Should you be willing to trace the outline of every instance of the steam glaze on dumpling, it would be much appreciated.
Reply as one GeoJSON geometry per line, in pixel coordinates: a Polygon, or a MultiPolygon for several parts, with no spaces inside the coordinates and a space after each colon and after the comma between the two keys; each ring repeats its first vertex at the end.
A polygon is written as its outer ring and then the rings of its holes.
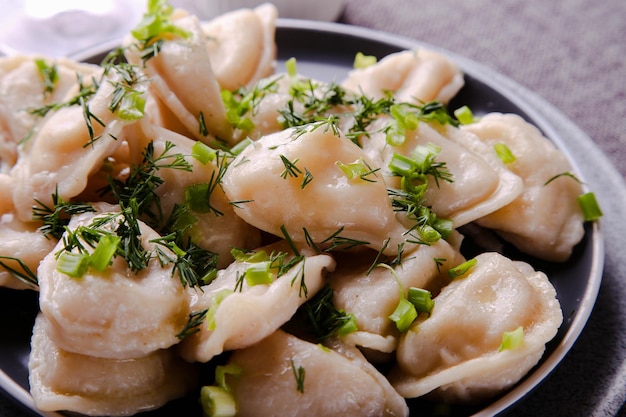
{"type": "Polygon", "coordinates": [[[158,350],[140,358],[120,360],[98,358],[66,351],[57,347],[47,334],[48,324],[43,315],[39,314],[35,322],[31,343],[31,351],[28,362],[30,391],[37,408],[43,411],[58,411],[65,410],[93,416],[128,416],[160,407],[169,401],[184,396],[194,388],[197,380],[197,370],[177,357],[173,350],[158,350]]]}
{"type": "MultiPolygon", "coordinates": [[[[64,244],[62,239],[52,252],[45,257],[38,269],[40,292],[40,308],[50,324],[48,333],[50,337],[61,349],[90,356],[115,359],[124,359],[140,357],[156,350],[170,347],[180,341],[176,336],[183,328],[187,322],[189,310],[185,291],[179,277],[172,273],[173,264],[162,266],[154,256],[146,268],[137,272],[132,271],[125,260],[120,257],[114,258],[111,265],[101,273],[91,268],[81,278],[73,278],[57,270],[57,258],[55,254],[63,248],[64,244]]],[[[81,225],[89,225],[99,216],[118,213],[115,207],[101,203],[96,206],[100,213],[85,213],[72,218],[68,229],[74,230],[81,225]]],[[[149,241],[159,238],[158,234],[139,220],[141,245],[148,251],[153,251],[156,244],[149,241]]],[[[167,248],[161,247],[171,258],[175,257],[167,248]]]]}
{"type": "Polygon", "coordinates": [[[492,146],[498,143],[505,144],[511,151],[516,160],[506,165],[509,169],[523,179],[523,193],[511,203],[501,209],[478,220],[479,225],[495,230],[506,240],[510,242],[523,252],[548,261],[563,262],[569,258],[575,245],[580,242],[584,234],[583,216],[576,197],[582,194],[582,185],[570,175],[557,176],[564,174],[572,174],[572,167],[565,155],[559,150],[535,127],[517,115],[511,114],[490,113],[475,123],[464,125],[462,130],[473,133],[486,143],[492,146]]]}
{"type": "Polygon", "coordinates": [[[387,383],[372,366],[364,366],[365,359],[356,355],[349,357],[320,345],[307,342],[279,330],[257,344],[235,352],[230,358],[229,363],[239,366],[243,372],[237,377],[233,377],[228,380],[236,399],[238,408],[238,416],[352,416],[408,416],[408,406],[387,383]],[[298,383],[295,373],[303,368],[302,389],[298,391],[298,383]]]}
{"type": "Polygon", "coordinates": [[[562,321],[562,314],[555,290],[544,273],[536,271],[526,263],[513,261],[497,253],[482,253],[475,258],[477,262],[467,273],[446,286],[436,298],[430,317],[418,319],[401,339],[397,351],[397,367],[390,376],[392,384],[402,396],[411,398],[430,394],[454,402],[476,402],[495,395],[516,383],[539,361],[545,349],[545,344],[555,336],[562,321]],[[504,332],[513,331],[522,326],[524,334],[522,345],[509,349],[500,350],[504,332]]]}
{"type": "Polygon", "coordinates": [[[223,181],[224,190],[231,201],[238,202],[236,213],[247,222],[260,229],[284,238],[283,228],[295,242],[306,243],[305,228],[313,242],[321,243],[339,232],[340,237],[359,241],[376,250],[380,250],[389,238],[388,250],[390,255],[397,253],[397,245],[405,240],[405,229],[397,220],[387,193],[386,185],[377,174],[371,174],[369,181],[359,178],[349,179],[337,164],[368,163],[363,150],[349,140],[340,132],[327,125],[313,124],[296,129],[292,128],[266,136],[251,144],[230,164],[223,181]],[[292,174],[285,171],[291,163],[300,173],[291,168],[292,174]],[[310,181],[304,181],[308,171],[310,181]]]}

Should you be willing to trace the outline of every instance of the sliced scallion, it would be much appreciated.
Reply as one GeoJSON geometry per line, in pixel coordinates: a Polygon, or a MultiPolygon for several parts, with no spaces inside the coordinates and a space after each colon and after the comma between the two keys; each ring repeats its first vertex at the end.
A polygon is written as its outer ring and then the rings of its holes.
{"type": "Polygon", "coordinates": [[[377,63],[377,59],[375,56],[367,55],[366,55],[361,52],[357,52],[354,60],[353,67],[356,69],[363,69],[371,66],[377,63]]]}
{"type": "Polygon", "coordinates": [[[466,274],[472,267],[476,265],[477,262],[478,261],[474,258],[464,262],[457,266],[448,270],[448,276],[453,279],[456,278],[460,277],[466,274]]]}
{"type": "Polygon", "coordinates": [[[406,332],[417,316],[417,312],[416,308],[410,301],[405,298],[401,298],[395,310],[389,317],[396,325],[397,329],[402,333],[406,332]]]}
{"type": "Polygon", "coordinates": [[[90,256],[89,265],[96,270],[102,272],[109,266],[113,257],[118,250],[118,246],[121,241],[120,237],[112,235],[105,235],[101,237],[99,242],[95,249],[90,256]]]}
{"type": "Polygon", "coordinates": [[[127,120],[129,121],[141,119],[144,116],[145,100],[142,93],[137,91],[127,91],[124,95],[117,111],[117,115],[123,120],[127,120]]]}
{"type": "Polygon", "coordinates": [[[519,347],[523,344],[524,340],[524,331],[522,326],[517,327],[514,331],[504,332],[502,336],[502,341],[498,351],[509,350],[514,349],[519,347]]]}
{"type": "Polygon", "coordinates": [[[210,195],[210,183],[200,183],[191,185],[185,188],[185,203],[190,210],[197,213],[208,213],[212,211],[209,199],[210,195]]]}
{"type": "Polygon", "coordinates": [[[286,70],[289,77],[294,78],[297,76],[297,62],[295,57],[290,57],[285,63],[286,70]]]}
{"type": "Polygon", "coordinates": [[[274,276],[270,269],[271,265],[272,264],[268,261],[262,262],[255,263],[249,266],[245,273],[246,283],[247,281],[248,286],[260,285],[265,284],[269,284],[273,282],[274,276]]]}
{"type": "Polygon", "coordinates": [[[357,331],[358,329],[356,318],[353,313],[348,313],[347,315],[348,319],[341,326],[337,331],[337,336],[342,337],[350,333],[357,331]]]}
{"type": "Polygon", "coordinates": [[[597,220],[602,217],[603,213],[601,209],[593,192],[590,192],[583,194],[578,197],[578,202],[582,210],[585,221],[593,221],[597,220]]]}
{"type": "Polygon", "coordinates": [[[226,381],[226,375],[240,376],[244,370],[241,367],[235,364],[228,364],[226,365],[217,365],[215,372],[215,376],[216,382],[218,386],[226,391],[230,391],[230,387],[228,385],[226,381]]]}
{"type": "Polygon", "coordinates": [[[501,159],[503,163],[508,164],[512,163],[516,161],[516,157],[515,156],[507,145],[503,143],[497,143],[493,145],[494,151],[495,151],[497,156],[501,159]]]}
{"type": "Polygon", "coordinates": [[[469,107],[467,106],[462,106],[454,111],[454,115],[461,124],[465,125],[470,124],[474,122],[474,118],[473,113],[469,107]]]}
{"type": "Polygon", "coordinates": [[[434,305],[431,292],[427,290],[419,288],[413,287],[409,287],[407,299],[415,306],[417,312],[421,312],[430,313],[434,305]]]}
{"type": "Polygon", "coordinates": [[[205,144],[199,141],[197,141],[192,147],[192,157],[199,161],[204,165],[215,160],[217,155],[217,151],[211,148],[205,144]]]}
{"type": "Polygon", "coordinates": [[[230,149],[230,153],[236,156],[240,154],[246,147],[252,143],[252,141],[250,138],[246,138],[240,142],[230,149]]]}
{"type": "Polygon", "coordinates": [[[205,386],[201,387],[200,400],[204,415],[208,417],[234,417],[237,413],[237,405],[234,395],[220,387],[214,386],[205,386]]]}
{"type": "Polygon", "coordinates": [[[85,275],[89,268],[90,256],[86,253],[65,252],[61,253],[57,260],[56,270],[71,277],[79,278],[85,275]]]}
{"type": "Polygon", "coordinates": [[[209,308],[206,315],[207,325],[208,330],[215,330],[216,323],[215,319],[215,315],[220,304],[225,298],[233,293],[233,291],[229,289],[221,289],[215,296],[210,307],[209,308]]]}

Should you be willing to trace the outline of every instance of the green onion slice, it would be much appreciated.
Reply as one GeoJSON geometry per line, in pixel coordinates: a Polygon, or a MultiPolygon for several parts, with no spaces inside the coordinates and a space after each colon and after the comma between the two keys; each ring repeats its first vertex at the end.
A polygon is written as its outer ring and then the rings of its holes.
{"type": "Polygon", "coordinates": [[[368,55],[366,55],[361,52],[357,52],[354,60],[353,67],[356,69],[363,69],[376,64],[378,59],[374,56],[368,55]]]}
{"type": "Polygon", "coordinates": [[[205,386],[201,387],[200,400],[204,415],[208,417],[234,417],[237,413],[237,405],[234,395],[220,387],[214,386],[205,386]]]}
{"type": "Polygon", "coordinates": [[[462,106],[454,111],[454,115],[461,124],[465,125],[470,124],[474,122],[474,118],[473,114],[471,110],[468,106],[462,106]]]}
{"type": "Polygon", "coordinates": [[[353,313],[348,313],[347,315],[348,319],[341,326],[337,331],[337,336],[342,337],[350,333],[357,331],[358,329],[356,318],[353,313]]]}
{"type": "Polygon", "coordinates": [[[219,387],[226,391],[230,391],[230,387],[228,385],[226,381],[226,375],[232,375],[238,377],[243,373],[243,369],[239,366],[235,364],[228,364],[226,365],[219,365],[216,367],[215,374],[216,383],[217,383],[219,387]]]}
{"type": "Polygon", "coordinates": [[[434,305],[431,292],[427,290],[419,288],[414,287],[410,287],[408,293],[407,299],[415,306],[417,312],[421,312],[430,313],[434,305]]]}
{"type": "Polygon", "coordinates": [[[450,278],[457,278],[462,276],[466,274],[472,267],[476,265],[477,261],[475,258],[473,258],[455,267],[448,270],[448,274],[450,278]]]}
{"type": "Polygon", "coordinates": [[[211,148],[205,144],[199,141],[197,141],[192,147],[192,157],[199,161],[204,165],[215,160],[217,155],[217,151],[211,148]]]}
{"type": "Polygon", "coordinates": [[[245,274],[246,281],[249,287],[250,286],[268,284],[272,283],[274,279],[274,276],[270,269],[271,269],[271,262],[268,261],[264,262],[260,262],[252,264],[246,271],[245,274]]]}
{"type": "Polygon", "coordinates": [[[585,221],[595,221],[602,217],[603,213],[601,209],[593,192],[589,192],[584,194],[583,194],[578,197],[578,202],[582,210],[585,221]]]}
{"type": "Polygon", "coordinates": [[[57,259],[57,271],[65,274],[71,277],[78,278],[83,277],[88,270],[90,261],[90,255],[86,253],[63,252],[57,259]]]}
{"type": "Polygon", "coordinates": [[[500,351],[514,349],[519,347],[523,344],[524,340],[524,334],[523,327],[519,326],[518,328],[512,331],[506,332],[503,333],[502,340],[499,350],[500,351]]]}
{"type": "Polygon", "coordinates": [[[109,266],[113,257],[117,251],[119,243],[121,242],[121,238],[113,235],[105,235],[100,238],[101,239],[93,252],[90,256],[89,265],[98,271],[102,272],[109,266]]]}
{"type": "Polygon", "coordinates": [[[512,163],[516,161],[516,157],[515,156],[507,145],[503,143],[497,143],[493,145],[494,151],[495,151],[497,156],[501,159],[503,163],[508,164],[512,163]]]}
{"type": "Polygon", "coordinates": [[[397,329],[402,333],[406,332],[417,316],[417,311],[415,306],[409,300],[405,298],[401,298],[395,310],[389,317],[396,325],[397,329]]]}

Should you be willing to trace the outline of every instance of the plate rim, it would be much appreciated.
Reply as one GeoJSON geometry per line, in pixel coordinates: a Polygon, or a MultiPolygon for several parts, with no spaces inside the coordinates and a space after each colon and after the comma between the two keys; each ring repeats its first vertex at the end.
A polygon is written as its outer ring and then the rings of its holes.
{"type": "MultiPolygon", "coordinates": [[[[385,43],[403,49],[427,48],[443,54],[455,62],[464,73],[496,90],[502,96],[526,113],[561,151],[565,153],[576,172],[581,172],[576,158],[570,153],[557,132],[559,123],[570,123],[568,127],[577,129],[577,138],[597,147],[588,135],[549,103],[512,79],[497,71],[462,55],[438,46],[412,38],[375,29],[335,22],[326,22],[300,19],[278,18],[276,25],[276,30],[302,30],[327,33],[331,35],[356,37],[366,40],[385,43]],[[549,108],[554,117],[548,118],[534,106],[549,108]]],[[[476,417],[486,417],[512,410],[514,404],[524,398],[540,385],[559,365],[579,338],[590,316],[597,299],[603,276],[605,257],[605,243],[600,222],[593,222],[592,227],[592,238],[589,242],[593,255],[588,281],[582,298],[567,331],[548,356],[542,359],[540,365],[505,394],[472,416],[476,417]]],[[[60,412],[46,412],[37,409],[29,392],[16,382],[0,368],[0,387],[11,397],[32,411],[44,417],[64,417],[60,412]]],[[[120,45],[121,39],[113,39],[71,54],[67,57],[80,62],[105,51],[113,49],[120,45]]]]}

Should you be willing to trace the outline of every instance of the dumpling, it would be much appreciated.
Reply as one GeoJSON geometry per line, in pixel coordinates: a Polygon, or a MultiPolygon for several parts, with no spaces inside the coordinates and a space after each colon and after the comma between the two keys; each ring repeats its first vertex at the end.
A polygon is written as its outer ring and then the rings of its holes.
{"type": "Polygon", "coordinates": [[[342,84],[347,89],[375,98],[382,98],[390,91],[398,101],[420,104],[432,101],[448,102],[464,85],[463,75],[458,66],[440,53],[426,49],[422,48],[415,50],[408,50],[388,55],[379,62],[366,68],[352,70],[342,84]]]}
{"type": "MultiPolygon", "coordinates": [[[[232,146],[232,128],[226,117],[226,112],[222,99],[219,85],[212,70],[210,58],[206,46],[206,40],[197,17],[183,13],[177,13],[172,16],[173,24],[188,33],[188,38],[178,37],[162,41],[158,54],[144,61],[145,70],[151,81],[151,90],[157,98],[157,102],[165,107],[164,113],[156,117],[167,128],[209,144],[217,138],[232,146]],[[173,120],[168,116],[174,116],[173,120]]],[[[125,55],[129,62],[139,66],[142,62],[140,42],[133,38],[125,50],[125,55]]]]}
{"type": "Polygon", "coordinates": [[[79,77],[86,80],[93,76],[99,78],[101,70],[98,66],[76,62],[63,58],[53,58],[35,56],[15,55],[0,58],[0,120],[2,120],[0,131],[0,160],[11,166],[16,162],[18,144],[29,136],[42,117],[32,112],[46,106],[65,101],[67,94],[76,89],[79,77]],[[51,71],[55,74],[49,76],[49,86],[46,82],[44,72],[51,71]]]}
{"type": "Polygon", "coordinates": [[[562,321],[562,314],[555,290],[543,272],[536,271],[526,263],[513,261],[497,253],[493,252],[478,255],[474,266],[443,289],[436,298],[430,317],[418,319],[401,339],[397,351],[397,367],[389,378],[393,385],[403,397],[417,397],[431,393],[448,401],[478,401],[492,396],[516,383],[539,361],[545,349],[545,344],[555,336],[562,321]],[[507,349],[499,350],[505,333],[522,327],[523,339],[520,345],[507,349]]]}
{"type": "MultiPolygon", "coordinates": [[[[333,290],[333,303],[336,308],[353,314],[357,322],[358,331],[347,334],[344,338],[344,342],[380,352],[389,353],[395,350],[400,333],[389,318],[400,301],[400,285],[387,268],[375,267],[369,274],[365,273],[371,266],[374,259],[360,257],[356,262],[340,262],[337,270],[329,275],[330,286],[333,290]]],[[[411,252],[404,254],[402,263],[394,268],[396,274],[406,295],[410,287],[426,289],[435,294],[450,281],[446,270],[461,263],[465,260],[458,249],[441,239],[430,245],[421,245],[411,252]]]]}
{"type": "MultiPolygon", "coordinates": [[[[194,211],[193,206],[188,209],[195,221],[187,232],[186,237],[190,237],[195,244],[218,255],[218,267],[222,268],[231,263],[233,259],[230,252],[232,248],[251,249],[258,247],[261,240],[260,231],[242,220],[235,212],[220,185],[222,171],[226,169],[226,156],[220,154],[215,161],[208,161],[205,165],[192,155],[195,141],[184,136],[155,125],[145,119],[131,127],[128,132],[132,163],[136,165],[141,164],[141,154],[151,142],[155,155],[163,155],[166,149],[166,143],[174,145],[167,155],[173,156],[180,155],[189,165],[191,170],[172,169],[162,168],[155,174],[164,181],[154,192],[159,198],[160,207],[150,207],[154,213],[161,212],[167,221],[176,205],[180,206],[186,204],[186,193],[191,188],[199,186],[211,191],[206,205],[194,211]]],[[[165,163],[173,159],[165,159],[165,163]]]]}
{"type": "MultiPolygon", "coordinates": [[[[73,217],[63,238],[51,253],[45,257],[38,269],[40,292],[39,302],[41,310],[49,323],[49,336],[60,349],[90,356],[115,359],[137,358],[159,349],[165,349],[179,342],[177,335],[186,325],[189,312],[186,293],[179,277],[173,273],[173,264],[162,265],[156,257],[150,256],[146,267],[137,271],[132,270],[125,259],[117,257],[112,260],[112,265],[100,272],[91,267],[82,277],[73,278],[58,270],[57,252],[64,250],[67,235],[81,226],[94,227],[95,222],[108,216],[111,220],[97,228],[104,230],[112,229],[118,221],[125,227],[119,208],[101,203],[95,206],[99,213],[86,213],[73,217]]],[[[149,253],[154,252],[156,243],[150,242],[161,236],[138,220],[140,245],[149,253]]],[[[166,247],[159,247],[161,251],[174,257],[166,247]]],[[[86,245],[89,252],[94,251],[86,245]]]]}
{"type": "Polygon", "coordinates": [[[228,379],[229,385],[235,397],[238,409],[238,416],[372,416],[408,416],[409,411],[405,401],[400,397],[374,367],[368,364],[356,349],[345,349],[337,351],[299,339],[285,332],[279,330],[253,346],[234,352],[229,360],[229,364],[239,367],[242,374],[228,379]],[[301,386],[298,385],[298,369],[304,370],[300,377],[301,386]]]}
{"type": "Polygon", "coordinates": [[[252,9],[240,9],[221,15],[201,26],[207,38],[206,44],[214,74],[222,89],[233,91],[241,87],[251,85],[274,72],[276,53],[275,28],[278,11],[274,5],[267,3],[252,9]]]}
{"type": "Polygon", "coordinates": [[[307,243],[307,236],[317,244],[326,243],[337,243],[337,237],[350,244],[364,245],[380,251],[388,241],[389,254],[394,254],[398,245],[405,240],[403,227],[396,218],[388,196],[386,185],[375,172],[366,179],[359,177],[350,179],[337,164],[367,164],[367,157],[360,148],[349,140],[336,128],[322,123],[289,129],[263,137],[250,145],[230,164],[223,181],[224,190],[229,199],[238,206],[236,213],[247,222],[260,229],[281,237],[285,237],[285,231],[294,242],[307,243]]]}
{"type": "MultiPolygon", "coordinates": [[[[37,229],[32,223],[24,223],[16,220],[13,214],[8,213],[0,216],[0,262],[8,267],[28,276],[29,272],[35,274],[40,263],[53,249],[57,242],[53,239],[48,239],[41,233],[37,229]],[[20,262],[29,269],[26,272],[20,262]]],[[[37,289],[36,282],[29,284],[17,278],[8,270],[4,267],[0,265],[0,286],[18,289],[37,289]]],[[[36,276],[31,276],[32,280],[36,281],[36,276]]]]}
{"type": "Polygon", "coordinates": [[[572,174],[572,167],[564,154],[560,151],[535,127],[517,115],[493,113],[483,116],[478,122],[462,126],[463,130],[474,134],[490,146],[500,143],[505,144],[511,151],[516,160],[506,165],[509,169],[523,179],[523,193],[511,203],[501,209],[478,220],[479,225],[495,230],[506,240],[510,242],[523,252],[545,260],[561,262],[568,259],[574,247],[584,236],[583,217],[577,198],[582,192],[582,185],[570,176],[554,177],[567,173],[572,174]]]}
{"type": "MultiPolygon", "coordinates": [[[[444,164],[452,180],[436,179],[432,176],[428,176],[428,186],[424,195],[425,203],[439,217],[451,220],[457,228],[493,212],[509,203],[519,196],[522,191],[522,180],[516,175],[508,170],[499,158],[492,153],[490,148],[473,135],[463,132],[452,126],[435,126],[421,121],[416,129],[405,132],[405,142],[397,147],[387,143],[384,133],[375,133],[363,142],[364,151],[371,157],[379,159],[383,177],[392,188],[400,188],[400,177],[393,177],[388,167],[394,155],[398,154],[410,157],[417,147],[433,145],[440,150],[434,161],[444,164]]],[[[378,119],[376,126],[389,121],[378,119]]]]}
{"type": "MultiPolygon", "coordinates": [[[[272,282],[253,285],[249,285],[244,277],[248,270],[255,265],[264,265],[257,262],[236,261],[227,268],[218,272],[217,278],[211,283],[200,290],[190,288],[191,302],[190,310],[194,312],[210,309],[214,310],[202,325],[199,331],[181,341],[180,352],[182,357],[189,361],[206,362],[223,351],[244,348],[260,341],[289,321],[299,307],[322,288],[325,282],[326,272],[334,270],[335,262],[328,254],[317,255],[310,253],[279,275],[274,266],[270,270],[275,277],[272,282]],[[209,318],[213,324],[209,326],[209,318]]],[[[284,260],[293,259],[293,254],[288,254],[288,246],[283,242],[265,248],[267,255],[282,253],[288,255],[284,260]]]]}
{"type": "Polygon", "coordinates": [[[98,358],[70,352],[60,349],[47,335],[48,324],[41,313],[36,319],[31,342],[31,352],[28,360],[30,391],[37,409],[44,411],[58,411],[65,410],[92,416],[127,416],[158,408],[171,400],[184,396],[194,388],[197,380],[197,372],[193,367],[177,357],[173,350],[158,350],[140,358],[121,360],[98,358]]]}
{"type": "MultiPolygon", "coordinates": [[[[123,127],[133,123],[137,119],[123,118],[111,108],[117,85],[124,82],[122,73],[113,69],[99,82],[97,90],[84,107],[78,104],[61,108],[43,120],[35,136],[29,139],[20,150],[19,160],[10,172],[15,180],[15,186],[12,194],[17,216],[24,221],[32,221],[32,208],[35,203],[35,199],[49,206],[53,206],[52,195],[56,193],[65,202],[85,191],[90,174],[100,169],[105,159],[116,151],[123,142],[121,135],[123,127]]],[[[137,73],[138,82],[132,87],[140,94],[146,93],[147,85],[141,75],[137,73]]]]}

